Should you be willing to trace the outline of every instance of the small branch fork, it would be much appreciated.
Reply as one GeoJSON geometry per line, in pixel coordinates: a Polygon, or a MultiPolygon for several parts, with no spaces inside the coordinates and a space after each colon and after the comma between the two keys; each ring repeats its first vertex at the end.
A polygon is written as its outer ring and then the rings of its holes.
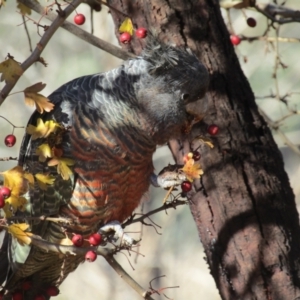
{"type": "Polygon", "coordinates": [[[300,11],[296,10],[290,9],[281,5],[272,4],[272,3],[267,4],[263,3],[259,3],[255,5],[255,8],[261,13],[273,22],[275,23],[275,22],[279,24],[285,24],[295,22],[300,22],[300,11]],[[280,18],[276,18],[276,16],[280,16],[280,18]]]}

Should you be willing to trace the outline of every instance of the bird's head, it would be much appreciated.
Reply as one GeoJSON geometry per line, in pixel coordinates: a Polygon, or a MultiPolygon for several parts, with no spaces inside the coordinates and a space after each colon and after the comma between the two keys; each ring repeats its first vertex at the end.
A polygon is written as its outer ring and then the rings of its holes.
{"type": "Polygon", "coordinates": [[[193,53],[188,50],[161,44],[155,37],[151,37],[140,59],[146,60],[146,75],[141,77],[141,81],[137,85],[137,100],[141,111],[143,115],[148,121],[150,132],[157,143],[160,144],[167,142],[170,138],[178,137],[182,132],[183,127],[187,125],[193,118],[201,119],[205,112],[207,105],[207,101],[205,97],[209,82],[209,76],[208,72],[204,66],[193,53]]]}

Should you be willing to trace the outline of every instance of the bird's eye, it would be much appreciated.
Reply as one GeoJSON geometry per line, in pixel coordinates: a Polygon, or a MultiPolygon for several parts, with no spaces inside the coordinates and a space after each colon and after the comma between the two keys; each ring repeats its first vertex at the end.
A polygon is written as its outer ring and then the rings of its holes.
{"type": "Polygon", "coordinates": [[[181,99],[185,101],[188,100],[189,96],[189,94],[182,94],[181,97],[181,99]]]}

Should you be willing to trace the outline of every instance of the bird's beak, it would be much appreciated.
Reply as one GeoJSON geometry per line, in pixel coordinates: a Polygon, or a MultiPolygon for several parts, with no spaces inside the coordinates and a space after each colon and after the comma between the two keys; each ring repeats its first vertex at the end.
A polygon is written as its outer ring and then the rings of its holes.
{"type": "Polygon", "coordinates": [[[199,99],[196,101],[188,103],[185,107],[187,113],[193,116],[198,120],[202,120],[206,113],[208,109],[208,100],[205,94],[201,99],[199,99]]]}

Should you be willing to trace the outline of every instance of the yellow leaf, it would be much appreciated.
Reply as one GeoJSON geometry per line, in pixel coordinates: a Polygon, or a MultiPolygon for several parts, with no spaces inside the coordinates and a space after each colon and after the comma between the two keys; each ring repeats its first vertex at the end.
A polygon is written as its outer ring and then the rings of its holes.
{"type": "Polygon", "coordinates": [[[11,194],[17,196],[21,195],[27,192],[28,188],[28,185],[31,181],[27,179],[31,177],[30,176],[29,173],[26,173],[21,166],[17,166],[9,170],[5,171],[1,173],[3,175],[4,179],[4,186],[8,187],[11,191],[11,194]]]}
{"type": "Polygon", "coordinates": [[[46,190],[47,189],[47,185],[52,185],[54,182],[56,178],[55,177],[48,174],[44,174],[39,173],[35,174],[37,181],[37,182],[39,186],[42,190],[46,190]]]}
{"type": "Polygon", "coordinates": [[[33,186],[34,184],[34,177],[31,173],[25,172],[24,174],[24,178],[27,179],[28,182],[30,186],[33,186]]]}
{"type": "Polygon", "coordinates": [[[184,166],[181,170],[185,173],[186,176],[189,181],[193,182],[194,179],[200,178],[203,173],[203,170],[202,170],[199,162],[195,163],[194,159],[192,158],[194,154],[190,153],[183,159],[186,161],[184,166]]]}
{"type": "Polygon", "coordinates": [[[43,144],[39,146],[36,150],[36,154],[39,155],[39,160],[40,162],[44,162],[48,159],[46,158],[51,158],[52,156],[52,152],[50,147],[49,144],[45,143],[43,143],[43,144]]]}
{"type": "Polygon", "coordinates": [[[59,124],[52,120],[44,122],[43,121],[41,118],[38,118],[37,121],[37,126],[31,125],[31,124],[26,128],[26,132],[31,135],[32,135],[32,139],[34,140],[38,138],[42,138],[46,137],[50,135],[50,133],[55,132],[57,128],[61,127],[59,124]]]}
{"type": "Polygon", "coordinates": [[[33,235],[29,232],[25,232],[26,229],[28,229],[29,225],[25,223],[20,223],[22,224],[13,224],[9,226],[8,227],[8,232],[15,238],[16,238],[21,245],[26,244],[28,244],[27,245],[31,243],[31,239],[30,236],[33,235]]]}
{"type": "Polygon", "coordinates": [[[17,8],[20,10],[21,14],[26,15],[24,14],[30,15],[31,13],[31,9],[26,6],[23,4],[19,2],[18,3],[17,8]]]}
{"type": "Polygon", "coordinates": [[[11,206],[10,204],[6,202],[4,207],[3,208],[4,214],[5,212],[5,217],[8,218],[12,217],[13,215],[12,211],[11,206]]]}
{"type": "Polygon", "coordinates": [[[2,73],[2,75],[0,81],[4,81],[7,83],[12,82],[23,74],[23,71],[19,63],[17,62],[12,58],[8,58],[8,59],[0,63],[0,73],[2,73]]]}
{"type": "Polygon", "coordinates": [[[21,197],[17,195],[12,195],[7,199],[6,200],[6,204],[7,202],[10,206],[11,211],[14,212],[18,210],[18,209],[22,211],[24,210],[25,206],[27,203],[27,201],[25,197],[21,197]]]}
{"type": "Polygon", "coordinates": [[[130,18],[125,18],[125,19],[119,28],[119,31],[120,33],[127,32],[132,36],[133,34],[133,26],[132,22],[130,18]]]}
{"type": "Polygon", "coordinates": [[[26,93],[26,92],[31,93],[37,93],[44,89],[46,85],[45,83],[39,82],[35,84],[33,84],[33,85],[26,88],[25,88],[23,92],[26,93]]]}
{"type": "Polygon", "coordinates": [[[75,164],[75,163],[72,159],[64,158],[53,158],[48,162],[48,166],[56,166],[57,164],[57,170],[58,174],[60,174],[64,180],[68,180],[73,173],[71,169],[67,166],[71,166],[75,164]]]}
{"type": "Polygon", "coordinates": [[[29,106],[33,106],[35,105],[37,110],[41,115],[44,111],[49,112],[54,109],[54,104],[50,102],[50,100],[42,95],[38,93],[32,92],[25,92],[24,90],[25,98],[25,103],[29,106]]]}

